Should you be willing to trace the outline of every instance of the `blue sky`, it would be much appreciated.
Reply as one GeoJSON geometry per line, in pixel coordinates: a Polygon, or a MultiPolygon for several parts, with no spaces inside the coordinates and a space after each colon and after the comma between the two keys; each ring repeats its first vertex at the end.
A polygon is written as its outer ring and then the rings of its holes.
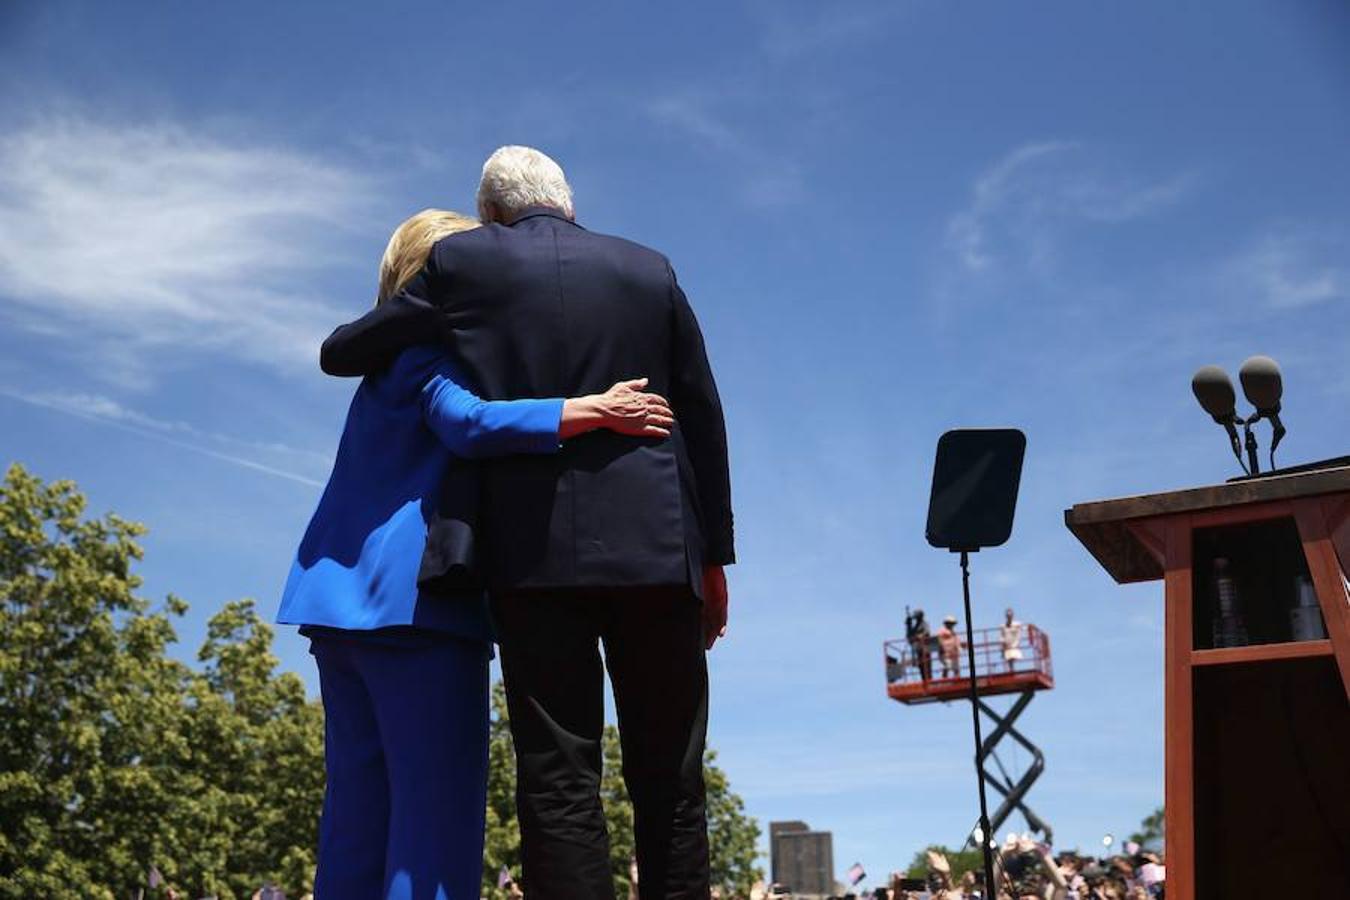
{"type": "MultiPolygon", "coordinates": [[[[953,425],[1017,424],[1030,436],[1014,540],[973,560],[978,625],[1010,605],[1053,637],[1057,683],[1022,720],[1049,760],[1031,802],[1067,848],[1129,831],[1162,797],[1161,586],[1114,586],[1062,526],[1061,510],[1077,501],[1217,481],[1235,472],[1221,432],[1196,409],[1187,385],[1194,368],[1268,352],[1286,369],[1284,463],[1344,454],[1350,390],[1350,14],[1336,4],[812,3],[551,4],[333,3],[109,4],[17,0],[0,9],[0,457],[82,485],[96,511],[113,510],[152,526],[142,571],[149,597],[176,591],[194,605],[182,630],[184,653],[194,652],[207,615],[230,597],[253,596],[270,615],[295,544],[319,494],[353,383],[323,378],[314,363],[319,340],[372,301],[377,260],[392,226],[424,205],[470,209],[480,160],[503,142],[540,145],[568,169],[583,224],[651,244],[670,255],[702,321],[728,412],[739,539],[730,635],[714,652],[712,743],[753,815],[834,830],[837,871],[857,860],[878,877],[929,841],[959,842],[975,820],[965,707],[905,708],[884,699],[880,641],[900,633],[905,604],[954,613],[960,602],[956,561],[924,545],[923,520],[935,438],[953,425]]],[[[282,662],[318,688],[302,640],[279,634],[282,662]]]]}

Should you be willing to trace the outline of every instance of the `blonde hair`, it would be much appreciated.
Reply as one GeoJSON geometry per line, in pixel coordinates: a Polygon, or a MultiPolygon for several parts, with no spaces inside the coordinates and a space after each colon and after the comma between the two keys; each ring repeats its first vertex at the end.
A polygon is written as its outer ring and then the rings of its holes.
{"type": "Polygon", "coordinates": [[[379,267],[379,284],[376,305],[384,302],[404,287],[426,264],[433,245],[444,237],[479,227],[480,223],[474,219],[452,211],[433,209],[425,209],[408,218],[397,227],[390,238],[379,267]]]}

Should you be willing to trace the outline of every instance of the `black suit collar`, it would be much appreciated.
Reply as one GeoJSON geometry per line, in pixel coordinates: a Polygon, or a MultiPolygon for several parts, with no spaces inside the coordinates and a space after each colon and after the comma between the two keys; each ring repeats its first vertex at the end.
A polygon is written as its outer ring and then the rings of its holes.
{"type": "Polygon", "coordinates": [[[519,216],[510,223],[508,227],[512,227],[527,219],[541,216],[555,218],[572,224],[576,224],[573,220],[568,218],[564,212],[555,208],[544,206],[532,206],[526,208],[519,216]]]}

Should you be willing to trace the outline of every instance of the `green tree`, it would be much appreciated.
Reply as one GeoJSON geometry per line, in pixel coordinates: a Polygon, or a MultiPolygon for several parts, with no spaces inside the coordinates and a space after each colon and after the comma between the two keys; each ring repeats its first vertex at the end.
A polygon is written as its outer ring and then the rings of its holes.
{"type": "Polygon", "coordinates": [[[915,878],[925,878],[931,873],[927,853],[932,851],[942,854],[947,860],[951,869],[953,883],[958,883],[966,871],[983,872],[983,857],[980,848],[964,848],[956,850],[940,845],[930,845],[917,851],[906,872],[906,877],[915,878]]]}
{"type": "Polygon", "coordinates": [[[247,897],[265,880],[273,880],[297,895],[311,886],[317,811],[322,801],[322,720],[319,705],[306,701],[302,682],[294,675],[275,676],[270,632],[247,602],[231,603],[211,620],[198,672],[167,656],[175,637],[173,623],[188,607],[172,595],[157,609],[135,594],[141,583],[131,566],[143,556],[137,540],[145,528],[112,515],[86,520],[84,498],[70,481],[44,483],[17,465],[9,469],[0,488],[0,693],[0,897],[125,898],[144,885],[152,864],[171,886],[195,896],[247,897]]]}
{"type": "Polygon", "coordinates": [[[1141,821],[1140,830],[1130,835],[1129,840],[1138,843],[1142,849],[1160,850],[1164,834],[1165,822],[1164,807],[1159,807],[1141,821]]]}
{"type": "Polygon", "coordinates": [[[521,873],[520,839],[515,810],[516,769],[504,688],[498,683],[492,687],[490,730],[483,884],[484,896],[496,900],[503,900],[507,893],[497,887],[500,870],[505,867],[515,878],[521,873]]]}
{"type": "Polygon", "coordinates": [[[721,886],[724,897],[748,897],[753,884],[763,878],[763,873],[756,864],[757,854],[756,846],[760,835],[760,829],[756,820],[746,815],[743,799],[731,790],[727,775],[715,764],[716,752],[709,750],[705,756],[704,770],[707,798],[712,884],[721,886]]]}
{"type": "MultiPolygon", "coordinates": [[[[497,889],[498,874],[503,866],[514,876],[520,876],[519,833],[514,801],[516,781],[515,762],[503,685],[498,683],[493,686],[489,765],[488,805],[483,894],[493,900],[504,900],[507,891],[497,889]]],[[[742,799],[731,791],[727,775],[714,764],[715,753],[709,750],[703,763],[707,797],[712,880],[726,897],[747,897],[753,883],[763,877],[756,864],[756,845],[760,832],[756,819],[746,816],[742,799]]],[[[630,865],[635,849],[632,806],[621,773],[621,751],[618,731],[612,724],[604,729],[602,749],[604,764],[600,789],[610,838],[610,859],[616,894],[622,900],[630,891],[630,865]]]]}
{"type": "MultiPolygon", "coordinates": [[[[215,799],[210,809],[213,821],[202,823],[217,834],[210,865],[203,863],[190,868],[176,867],[193,891],[248,897],[263,881],[272,881],[297,894],[310,889],[314,870],[318,819],[324,792],[323,725],[321,705],[307,699],[303,681],[294,673],[274,674],[278,661],[271,651],[272,629],[259,618],[251,601],[228,602],[209,622],[206,640],[198,656],[204,668],[193,678],[187,702],[192,711],[188,741],[192,756],[185,767],[199,775],[203,790],[215,799]]],[[[163,873],[172,880],[176,874],[161,866],[163,873]]]]}
{"type": "Polygon", "coordinates": [[[178,698],[187,678],[186,668],[165,659],[163,651],[174,635],[168,618],[182,609],[171,597],[163,611],[152,612],[134,593],[140,582],[129,569],[142,553],[135,541],[145,530],[115,516],[83,522],[84,499],[69,481],[45,485],[16,465],[7,472],[0,496],[0,629],[5,636],[0,653],[0,895],[11,897],[112,896],[110,885],[134,885],[154,852],[153,839],[134,823],[141,816],[157,817],[164,812],[177,785],[173,770],[184,711],[178,698]]]}

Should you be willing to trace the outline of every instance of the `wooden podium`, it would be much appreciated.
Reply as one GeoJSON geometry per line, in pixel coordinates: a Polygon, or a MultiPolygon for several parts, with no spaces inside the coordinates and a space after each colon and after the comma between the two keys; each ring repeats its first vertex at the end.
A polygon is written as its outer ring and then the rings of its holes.
{"type": "Polygon", "coordinates": [[[1075,505],[1064,514],[1068,527],[1119,584],[1163,579],[1165,587],[1165,815],[1168,900],[1281,896],[1350,896],[1350,593],[1345,574],[1350,564],[1350,464],[1250,479],[1208,487],[1075,505]]]}

